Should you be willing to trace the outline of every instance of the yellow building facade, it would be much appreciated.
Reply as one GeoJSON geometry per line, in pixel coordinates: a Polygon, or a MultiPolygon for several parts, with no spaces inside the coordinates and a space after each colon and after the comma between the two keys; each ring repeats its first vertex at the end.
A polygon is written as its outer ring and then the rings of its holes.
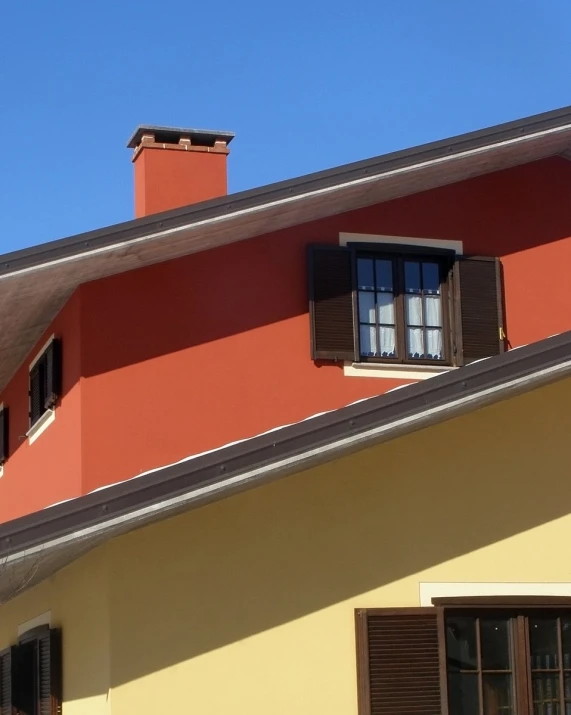
{"type": "Polygon", "coordinates": [[[114,715],[193,712],[209,715],[232,712],[280,715],[356,715],[357,701],[354,608],[428,605],[432,595],[571,594],[571,379],[567,379],[195,510],[113,539],[0,607],[0,647],[9,646],[27,626],[46,621],[63,630],[63,715],[114,715]]]}

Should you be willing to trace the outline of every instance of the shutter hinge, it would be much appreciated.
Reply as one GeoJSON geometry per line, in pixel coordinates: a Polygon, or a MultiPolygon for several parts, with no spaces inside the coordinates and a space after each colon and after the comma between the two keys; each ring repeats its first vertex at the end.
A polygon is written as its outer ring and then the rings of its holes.
{"type": "Polygon", "coordinates": [[[505,340],[507,336],[506,335],[504,331],[503,327],[500,326],[499,329],[499,337],[500,341],[501,341],[505,340]]]}

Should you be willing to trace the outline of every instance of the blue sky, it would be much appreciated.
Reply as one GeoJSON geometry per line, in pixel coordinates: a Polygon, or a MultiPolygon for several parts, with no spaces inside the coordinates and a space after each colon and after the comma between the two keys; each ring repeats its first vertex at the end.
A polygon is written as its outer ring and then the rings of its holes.
{"type": "Polygon", "coordinates": [[[132,165],[125,144],[136,124],[145,123],[234,130],[236,134],[229,162],[229,190],[237,191],[571,104],[571,3],[567,0],[408,0],[292,0],[282,3],[255,0],[200,2],[133,0],[100,0],[93,2],[30,0],[4,3],[0,20],[0,165],[1,253],[133,218],[132,165]]]}

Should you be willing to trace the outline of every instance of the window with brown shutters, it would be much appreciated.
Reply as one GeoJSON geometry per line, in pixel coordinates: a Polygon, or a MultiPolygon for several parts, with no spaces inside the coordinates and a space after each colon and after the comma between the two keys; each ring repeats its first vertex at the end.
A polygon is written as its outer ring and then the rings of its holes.
{"type": "MultiPolygon", "coordinates": [[[[474,605],[449,605],[412,609],[365,609],[356,611],[358,692],[359,715],[561,715],[571,712],[571,604],[569,599],[547,599],[545,603],[534,597],[514,599],[511,606],[507,597],[496,599],[475,599],[474,605]],[[566,606],[554,605],[553,601],[566,602],[566,606]]],[[[467,599],[442,599],[451,601],[467,599]]]]}
{"type": "Polygon", "coordinates": [[[62,363],[62,357],[61,340],[54,338],[36,359],[30,369],[29,395],[30,413],[30,426],[34,425],[48,410],[52,410],[61,395],[62,363]]]}
{"type": "Polygon", "coordinates": [[[422,249],[413,247],[366,244],[350,244],[346,247],[323,245],[310,247],[309,269],[311,353],[313,359],[340,361],[460,366],[481,358],[499,354],[504,348],[501,277],[500,261],[495,258],[457,256],[451,251],[422,249]]]}
{"type": "Polygon", "coordinates": [[[62,650],[61,631],[43,626],[22,635],[17,645],[0,652],[0,715],[61,715],[62,707],[62,650]]]}
{"type": "Polygon", "coordinates": [[[3,465],[8,457],[9,449],[9,414],[8,407],[0,406],[0,469],[3,465]]]}

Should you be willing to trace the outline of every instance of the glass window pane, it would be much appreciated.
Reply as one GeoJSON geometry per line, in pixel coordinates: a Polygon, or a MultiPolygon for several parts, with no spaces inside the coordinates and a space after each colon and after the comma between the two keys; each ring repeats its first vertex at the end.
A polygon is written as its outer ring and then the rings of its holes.
{"type": "Polygon", "coordinates": [[[512,676],[508,674],[483,674],[482,680],[483,692],[483,707],[484,715],[510,715],[513,707],[513,697],[512,676]]]}
{"type": "Polygon", "coordinates": [[[566,669],[571,669],[571,618],[567,617],[561,619],[562,639],[563,653],[563,667],[566,669]]]}
{"type": "Polygon", "coordinates": [[[377,289],[381,289],[391,291],[393,290],[393,280],[392,261],[388,260],[376,260],[376,283],[377,289]]]}
{"type": "Polygon", "coordinates": [[[409,358],[416,359],[424,359],[425,355],[424,350],[424,332],[422,328],[407,328],[407,350],[409,358]]]}
{"type": "Polygon", "coordinates": [[[385,324],[395,324],[394,307],[394,298],[392,293],[377,293],[378,313],[378,322],[385,324]]]}
{"type": "Polygon", "coordinates": [[[426,331],[426,358],[429,359],[439,360],[443,359],[442,330],[439,328],[428,328],[426,331]]]}
{"type": "Polygon", "coordinates": [[[448,670],[477,670],[476,627],[475,619],[470,617],[455,616],[446,618],[446,638],[447,666],[448,670]]]}
{"type": "Polygon", "coordinates": [[[424,317],[425,325],[433,327],[442,327],[442,321],[441,300],[440,296],[424,296],[424,317]]]}
{"type": "Polygon", "coordinates": [[[423,287],[424,291],[434,294],[438,294],[440,291],[439,263],[428,263],[424,262],[422,266],[423,287]]]}
{"type": "Polygon", "coordinates": [[[571,702],[571,674],[565,674],[564,681],[564,695],[566,700],[570,700],[571,702]]]}
{"type": "Polygon", "coordinates": [[[449,711],[450,715],[479,715],[478,679],[477,674],[456,673],[448,673],[448,683],[449,711]]]}
{"type": "Polygon", "coordinates": [[[421,289],[420,264],[419,262],[405,261],[404,267],[405,275],[405,292],[413,292],[420,293],[421,289]]]}
{"type": "Polygon", "coordinates": [[[529,620],[531,665],[532,669],[547,669],[559,667],[558,651],[557,620],[554,618],[534,618],[529,620]]]}
{"type": "Polygon", "coordinates": [[[373,259],[367,259],[359,258],[357,262],[358,282],[358,288],[365,288],[374,289],[374,280],[373,259]]]}
{"type": "Polygon", "coordinates": [[[532,674],[532,687],[533,707],[534,715],[560,715],[559,676],[555,674],[536,674],[532,674]]]}
{"type": "Polygon", "coordinates": [[[366,292],[360,291],[358,295],[359,313],[359,321],[367,323],[375,323],[375,294],[371,292],[366,292]]]}
{"type": "Polygon", "coordinates": [[[395,329],[387,327],[380,327],[379,329],[381,346],[380,351],[382,357],[388,357],[392,358],[396,357],[395,329]]]}
{"type": "Polygon", "coordinates": [[[480,621],[481,658],[483,670],[511,670],[510,624],[508,620],[490,619],[480,621]]]}
{"type": "Polygon", "coordinates": [[[407,325],[416,326],[421,326],[423,323],[422,298],[421,296],[411,295],[405,295],[405,303],[406,321],[407,325]]]}
{"type": "Polygon", "coordinates": [[[368,326],[360,325],[360,355],[369,357],[376,356],[377,352],[377,331],[375,326],[368,326]]]}

